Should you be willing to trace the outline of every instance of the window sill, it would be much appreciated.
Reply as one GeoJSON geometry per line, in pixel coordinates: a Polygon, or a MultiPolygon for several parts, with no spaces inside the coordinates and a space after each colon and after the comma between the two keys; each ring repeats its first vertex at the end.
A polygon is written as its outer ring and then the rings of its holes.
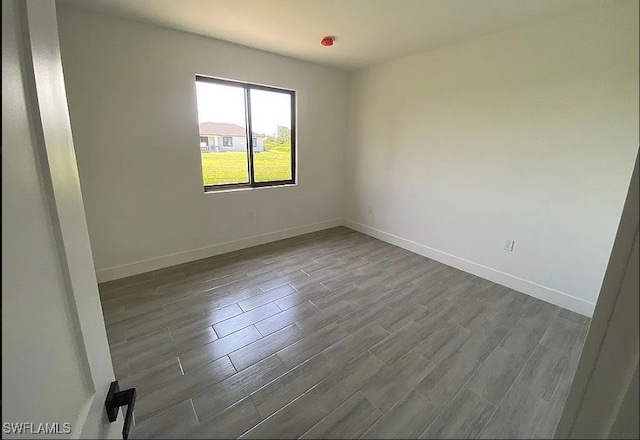
{"type": "Polygon", "coordinates": [[[298,183],[292,183],[290,184],[271,185],[265,186],[251,187],[249,186],[245,187],[231,188],[209,189],[204,189],[204,194],[214,194],[225,193],[238,192],[258,190],[270,189],[281,188],[285,188],[298,186],[298,183]]]}

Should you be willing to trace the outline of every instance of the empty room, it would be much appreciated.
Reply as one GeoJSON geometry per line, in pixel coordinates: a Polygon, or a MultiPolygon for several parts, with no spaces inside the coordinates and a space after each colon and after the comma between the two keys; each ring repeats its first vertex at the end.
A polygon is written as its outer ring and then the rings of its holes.
{"type": "Polygon", "coordinates": [[[8,0],[2,2],[3,181],[2,419],[5,438],[638,438],[638,295],[639,1],[627,0],[8,0]]]}

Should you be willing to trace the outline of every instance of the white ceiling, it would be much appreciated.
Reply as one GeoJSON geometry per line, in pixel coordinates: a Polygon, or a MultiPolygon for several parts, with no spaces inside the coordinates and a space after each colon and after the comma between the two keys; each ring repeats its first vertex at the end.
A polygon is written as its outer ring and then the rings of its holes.
{"type": "Polygon", "coordinates": [[[129,18],[228,41],[272,52],[348,70],[457,42],[483,34],[510,28],[529,21],[605,3],[606,0],[63,0],[63,4],[129,18]],[[327,35],[337,36],[333,47],[320,46],[320,38],[327,35]]]}

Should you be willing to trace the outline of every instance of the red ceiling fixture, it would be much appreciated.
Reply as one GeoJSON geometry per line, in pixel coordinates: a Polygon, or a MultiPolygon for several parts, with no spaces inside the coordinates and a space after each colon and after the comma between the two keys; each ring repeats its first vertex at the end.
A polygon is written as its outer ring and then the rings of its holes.
{"type": "Polygon", "coordinates": [[[331,46],[334,44],[335,38],[336,37],[330,36],[326,36],[321,40],[321,44],[324,46],[331,46]]]}

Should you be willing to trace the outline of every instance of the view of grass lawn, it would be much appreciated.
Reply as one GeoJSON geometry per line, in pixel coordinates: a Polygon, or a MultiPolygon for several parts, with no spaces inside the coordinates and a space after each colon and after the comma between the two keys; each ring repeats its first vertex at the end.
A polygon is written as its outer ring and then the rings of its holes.
{"type": "MultiPolygon", "coordinates": [[[[202,158],[203,180],[205,185],[215,185],[235,183],[245,183],[249,182],[248,171],[247,152],[211,152],[201,153],[202,158]]],[[[286,146],[278,146],[262,152],[254,153],[255,178],[257,182],[287,180],[291,179],[291,161],[290,148],[286,146]]]]}

